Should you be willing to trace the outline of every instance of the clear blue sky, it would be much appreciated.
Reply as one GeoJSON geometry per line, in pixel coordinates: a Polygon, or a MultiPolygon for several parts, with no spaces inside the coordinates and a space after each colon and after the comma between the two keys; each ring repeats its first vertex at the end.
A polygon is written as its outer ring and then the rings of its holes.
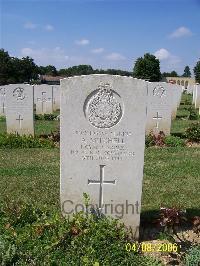
{"type": "Polygon", "coordinates": [[[58,69],[79,64],[90,64],[95,68],[116,68],[128,70],[132,70],[134,62],[138,57],[142,56],[147,52],[154,54],[160,59],[162,71],[168,71],[175,70],[181,75],[186,64],[193,68],[200,56],[200,0],[101,0],[22,0],[1,0],[1,31],[0,46],[10,53],[10,55],[19,57],[28,56],[34,58],[35,62],[40,65],[46,65],[50,64],[55,65],[58,69]]]}

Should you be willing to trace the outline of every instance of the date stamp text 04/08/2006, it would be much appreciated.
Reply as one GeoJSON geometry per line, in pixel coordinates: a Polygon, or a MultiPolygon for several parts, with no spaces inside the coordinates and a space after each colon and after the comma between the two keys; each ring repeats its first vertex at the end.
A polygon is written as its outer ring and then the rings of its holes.
{"type": "Polygon", "coordinates": [[[126,251],[131,252],[129,251],[138,252],[138,251],[145,252],[177,252],[180,250],[181,246],[176,243],[149,243],[144,242],[140,243],[128,243],[125,245],[126,251]]]}

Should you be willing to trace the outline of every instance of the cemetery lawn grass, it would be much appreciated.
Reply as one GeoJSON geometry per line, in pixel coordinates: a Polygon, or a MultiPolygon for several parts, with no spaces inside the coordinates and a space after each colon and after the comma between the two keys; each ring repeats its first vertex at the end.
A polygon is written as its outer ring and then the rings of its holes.
{"type": "MultiPolygon", "coordinates": [[[[53,130],[53,132],[58,131],[60,121],[50,120],[36,120],[35,123],[35,133],[37,136],[43,134],[50,134],[53,130]]],[[[0,121],[0,133],[6,133],[6,122],[4,121],[0,121]]]]}
{"type": "Polygon", "coordinates": [[[172,120],[171,128],[171,132],[172,136],[174,134],[184,134],[187,128],[191,126],[192,123],[195,123],[200,121],[200,120],[188,120],[174,119],[176,120],[172,120]]]}
{"type": "MultiPolygon", "coordinates": [[[[190,215],[200,215],[200,150],[199,148],[190,148],[186,147],[172,148],[158,148],[152,147],[145,150],[145,160],[143,188],[142,207],[143,215],[149,214],[159,210],[161,205],[170,207],[175,206],[185,209],[189,209],[190,215]]],[[[40,149],[0,149],[0,200],[4,201],[6,196],[10,200],[20,200],[31,203],[37,206],[42,206],[47,205],[48,208],[56,208],[60,209],[59,202],[59,149],[40,149]]]]}

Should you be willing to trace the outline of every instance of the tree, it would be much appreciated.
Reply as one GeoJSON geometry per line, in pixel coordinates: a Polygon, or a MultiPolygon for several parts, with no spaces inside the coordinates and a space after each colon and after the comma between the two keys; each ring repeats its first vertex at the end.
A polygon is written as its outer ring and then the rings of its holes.
{"type": "Polygon", "coordinates": [[[10,57],[9,54],[2,49],[0,49],[0,84],[2,85],[14,83],[18,83],[29,82],[33,79],[37,79],[38,73],[38,68],[37,66],[34,62],[32,58],[28,57],[24,57],[20,59],[16,57],[10,57]]]}
{"type": "Polygon", "coordinates": [[[164,72],[162,73],[162,77],[178,77],[178,75],[176,71],[171,71],[173,72],[164,72]]]}
{"type": "Polygon", "coordinates": [[[42,66],[38,67],[39,73],[39,74],[44,75],[57,76],[58,74],[56,67],[51,65],[47,65],[49,66],[42,66]]]}
{"type": "Polygon", "coordinates": [[[194,73],[196,82],[200,83],[200,58],[198,62],[197,62],[195,67],[194,68],[194,73]]]}
{"type": "Polygon", "coordinates": [[[133,77],[142,79],[154,82],[155,81],[159,81],[161,80],[160,63],[158,58],[157,60],[155,56],[148,53],[146,53],[143,58],[141,57],[138,58],[135,63],[133,71],[133,77]]]}
{"type": "Polygon", "coordinates": [[[11,67],[12,67],[11,63],[11,59],[8,53],[9,52],[4,51],[4,49],[0,49],[0,84],[3,85],[7,84],[7,80],[8,80],[11,73],[11,67]]]}
{"type": "Polygon", "coordinates": [[[182,76],[185,77],[191,77],[191,72],[189,66],[186,66],[184,70],[184,72],[182,76]]]}

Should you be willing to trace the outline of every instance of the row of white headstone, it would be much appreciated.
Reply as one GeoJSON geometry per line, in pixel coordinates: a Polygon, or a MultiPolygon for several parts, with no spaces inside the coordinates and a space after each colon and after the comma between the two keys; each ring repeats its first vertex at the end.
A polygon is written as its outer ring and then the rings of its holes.
{"type": "MultiPolygon", "coordinates": [[[[34,118],[33,120],[34,113],[33,106],[35,102],[36,114],[48,114],[56,110],[60,109],[60,86],[40,85],[35,85],[35,86],[24,84],[14,84],[0,87],[0,115],[6,115],[7,127],[7,133],[15,133],[28,135],[30,134],[34,135],[34,118]]],[[[146,135],[151,132],[155,134],[162,130],[166,135],[170,135],[171,119],[175,119],[177,108],[181,100],[182,87],[178,85],[173,85],[169,83],[163,83],[159,82],[153,83],[140,80],[139,82],[145,84],[146,88],[146,117],[147,115],[146,124],[146,135]]]]}
{"type": "MultiPolygon", "coordinates": [[[[34,101],[34,103],[36,106],[36,114],[48,114],[52,113],[60,108],[60,86],[58,85],[52,85],[54,86],[46,85],[39,85],[19,84],[9,84],[11,85],[0,86],[0,114],[1,116],[5,116],[6,110],[6,92],[10,93],[10,91],[13,95],[13,97],[17,97],[18,100],[23,100],[24,95],[25,91],[30,91],[30,93],[29,98],[30,96],[34,99],[32,101],[30,98],[30,102],[34,101]]],[[[9,99],[7,99],[8,102],[10,98],[9,94],[9,99]]]]}
{"type": "Polygon", "coordinates": [[[7,132],[10,133],[17,133],[21,135],[34,135],[34,103],[35,105],[35,114],[50,114],[59,109],[60,109],[60,86],[40,85],[18,84],[10,84],[12,85],[0,86],[0,116],[6,116],[7,132]]]}

